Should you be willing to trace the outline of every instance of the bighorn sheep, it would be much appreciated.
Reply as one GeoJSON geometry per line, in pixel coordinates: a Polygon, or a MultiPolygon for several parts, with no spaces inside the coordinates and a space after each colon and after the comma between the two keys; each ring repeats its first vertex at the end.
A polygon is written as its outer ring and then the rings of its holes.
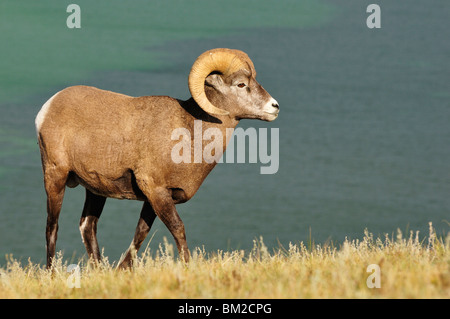
{"type": "MultiPolygon", "coordinates": [[[[134,238],[119,266],[128,267],[132,265],[133,258],[147,235],[156,216],[160,218],[174,237],[180,255],[185,261],[189,261],[189,251],[186,241],[184,225],[175,208],[175,204],[186,202],[194,195],[206,177],[216,164],[204,161],[200,163],[174,163],[171,159],[171,151],[176,141],[171,140],[171,131],[181,127],[193,131],[194,120],[202,120],[202,131],[216,127],[224,133],[227,128],[235,128],[240,119],[256,119],[271,121],[278,117],[279,105],[255,79],[256,74],[254,66],[247,54],[239,50],[225,49],[212,49],[201,54],[193,65],[189,77],[189,87],[192,97],[184,102],[167,96],[150,96],[134,97],[86,86],[69,87],[57,93],[44,104],[37,116],[35,121],[42,162],[45,188],[47,196],[47,221],[46,228],[47,268],[51,268],[57,236],[58,221],[66,185],[72,188],[80,184],[86,188],[86,197],[80,223],[80,232],[89,257],[99,262],[100,256],[96,235],[98,221],[107,197],[144,201],[134,238]]],[[[223,134],[222,152],[226,149],[227,135],[223,134]]]]}

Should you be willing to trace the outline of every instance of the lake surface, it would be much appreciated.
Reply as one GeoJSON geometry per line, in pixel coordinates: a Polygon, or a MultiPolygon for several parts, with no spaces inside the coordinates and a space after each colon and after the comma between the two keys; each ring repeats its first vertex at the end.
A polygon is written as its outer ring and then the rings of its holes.
{"type": "MultiPolygon", "coordinates": [[[[450,210],[450,53],[449,28],[450,5],[448,1],[377,1],[381,8],[381,29],[368,29],[366,23],[368,1],[256,1],[246,1],[244,10],[236,10],[240,1],[218,4],[200,0],[189,6],[182,1],[165,1],[150,5],[139,0],[127,7],[120,1],[77,2],[82,10],[82,29],[67,30],[65,8],[48,1],[1,2],[0,105],[2,112],[0,119],[0,264],[5,263],[4,255],[39,262],[45,262],[46,202],[38,147],[36,143],[34,117],[48,98],[66,86],[84,84],[132,95],[168,95],[183,99],[188,98],[187,75],[196,57],[205,50],[217,47],[237,48],[247,52],[255,64],[259,81],[280,104],[280,116],[272,123],[243,120],[238,127],[279,128],[279,171],[272,175],[260,175],[261,164],[224,163],[217,166],[191,201],[177,207],[185,224],[189,247],[204,246],[207,251],[252,248],[254,238],[262,237],[269,248],[312,239],[317,243],[362,237],[365,227],[375,235],[394,234],[398,228],[405,232],[420,230],[421,237],[428,235],[428,222],[432,222],[440,236],[449,232],[450,210]]],[[[110,261],[117,260],[131,242],[142,203],[108,199],[98,226],[98,239],[110,261]]],[[[61,214],[57,246],[67,259],[85,254],[78,227],[84,200],[84,188],[67,189],[61,214]]],[[[150,248],[155,251],[164,238],[173,239],[158,219],[152,227],[150,248]]]]}

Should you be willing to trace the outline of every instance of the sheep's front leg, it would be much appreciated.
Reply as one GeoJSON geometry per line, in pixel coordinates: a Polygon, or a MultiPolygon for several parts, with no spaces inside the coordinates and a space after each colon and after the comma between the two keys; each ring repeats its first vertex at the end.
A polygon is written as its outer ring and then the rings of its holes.
{"type": "Polygon", "coordinates": [[[157,216],[166,226],[173,236],[177,246],[180,257],[184,258],[185,263],[189,261],[189,252],[186,240],[184,225],[176,210],[175,205],[170,192],[168,189],[160,187],[152,188],[146,187],[145,182],[143,188],[140,184],[141,189],[147,197],[157,216]]]}
{"type": "Polygon", "coordinates": [[[125,254],[125,256],[119,266],[120,269],[124,269],[132,267],[133,259],[135,258],[138,251],[150,230],[156,216],[155,212],[149,202],[144,202],[141,212],[140,216],[133,240],[130,246],[125,254]]]}

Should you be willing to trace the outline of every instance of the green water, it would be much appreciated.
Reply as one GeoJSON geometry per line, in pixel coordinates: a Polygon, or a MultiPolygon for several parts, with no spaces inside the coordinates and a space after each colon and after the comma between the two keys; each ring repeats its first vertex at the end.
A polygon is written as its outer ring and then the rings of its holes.
{"type": "MultiPolygon", "coordinates": [[[[370,1],[216,1],[77,1],[81,8],[81,29],[71,30],[66,27],[68,1],[4,1],[0,5],[0,105],[2,112],[0,119],[0,264],[4,262],[2,256],[10,253],[25,260],[43,261],[45,257],[45,199],[39,153],[35,137],[34,118],[43,103],[58,90],[70,85],[85,84],[132,95],[168,95],[180,98],[188,98],[187,75],[194,60],[201,52],[214,47],[238,48],[248,53],[255,64],[260,82],[280,104],[281,114],[273,123],[243,120],[240,127],[280,128],[280,168],[275,175],[259,175],[260,164],[219,164],[191,201],[177,207],[185,223],[189,247],[204,245],[207,250],[250,248],[254,239],[262,235],[268,247],[308,240],[311,235],[316,242],[361,237],[365,228],[377,235],[397,231],[420,230],[424,236],[431,220],[439,233],[448,232],[450,217],[450,127],[450,57],[449,28],[450,4],[446,1],[377,1],[381,8],[382,29],[368,29],[366,25],[366,8],[370,1]]],[[[99,242],[110,260],[116,260],[131,242],[142,203],[109,199],[98,226],[99,242]]],[[[84,199],[84,190],[80,187],[66,192],[61,216],[57,248],[64,250],[66,258],[85,253],[78,229],[78,223],[84,199]]],[[[150,233],[156,232],[150,245],[154,251],[164,236],[173,239],[158,220],[150,233]]]]}

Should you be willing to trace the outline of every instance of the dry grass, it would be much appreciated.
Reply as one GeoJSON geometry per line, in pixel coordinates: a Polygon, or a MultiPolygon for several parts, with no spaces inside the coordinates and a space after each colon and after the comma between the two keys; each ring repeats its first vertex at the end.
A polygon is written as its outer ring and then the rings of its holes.
{"type": "Polygon", "coordinates": [[[92,267],[80,260],[80,288],[68,288],[68,279],[76,277],[67,272],[68,264],[63,262],[62,256],[58,255],[53,275],[40,265],[31,263],[24,265],[11,258],[5,267],[0,269],[0,298],[450,298],[449,250],[450,246],[450,235],[445,238],[437,238],[430,223],[430,234],[420,241],[418,234],[411,232],[406,239],[399,230],[396,237],[374,238],[367,230],[362,240],[347,240],[338,248],[328,245],[312,245],[308,247],[301,243],[269,252],[262,239],[254,241],[254,247],[250,252],[238,251],[208,253],[198,247],[192,251],[192,261],[187,265],[174,257],[173,246],[166,241],[153,257],[146,250],[136,261],[136,265],[132,271],[118,271],[105,257],[101,266],[92,267]],[[366,283],[369,273],[366,267],[371,264],[379,264],[381,272],[381,288],[368,288],[366,283]]]}

